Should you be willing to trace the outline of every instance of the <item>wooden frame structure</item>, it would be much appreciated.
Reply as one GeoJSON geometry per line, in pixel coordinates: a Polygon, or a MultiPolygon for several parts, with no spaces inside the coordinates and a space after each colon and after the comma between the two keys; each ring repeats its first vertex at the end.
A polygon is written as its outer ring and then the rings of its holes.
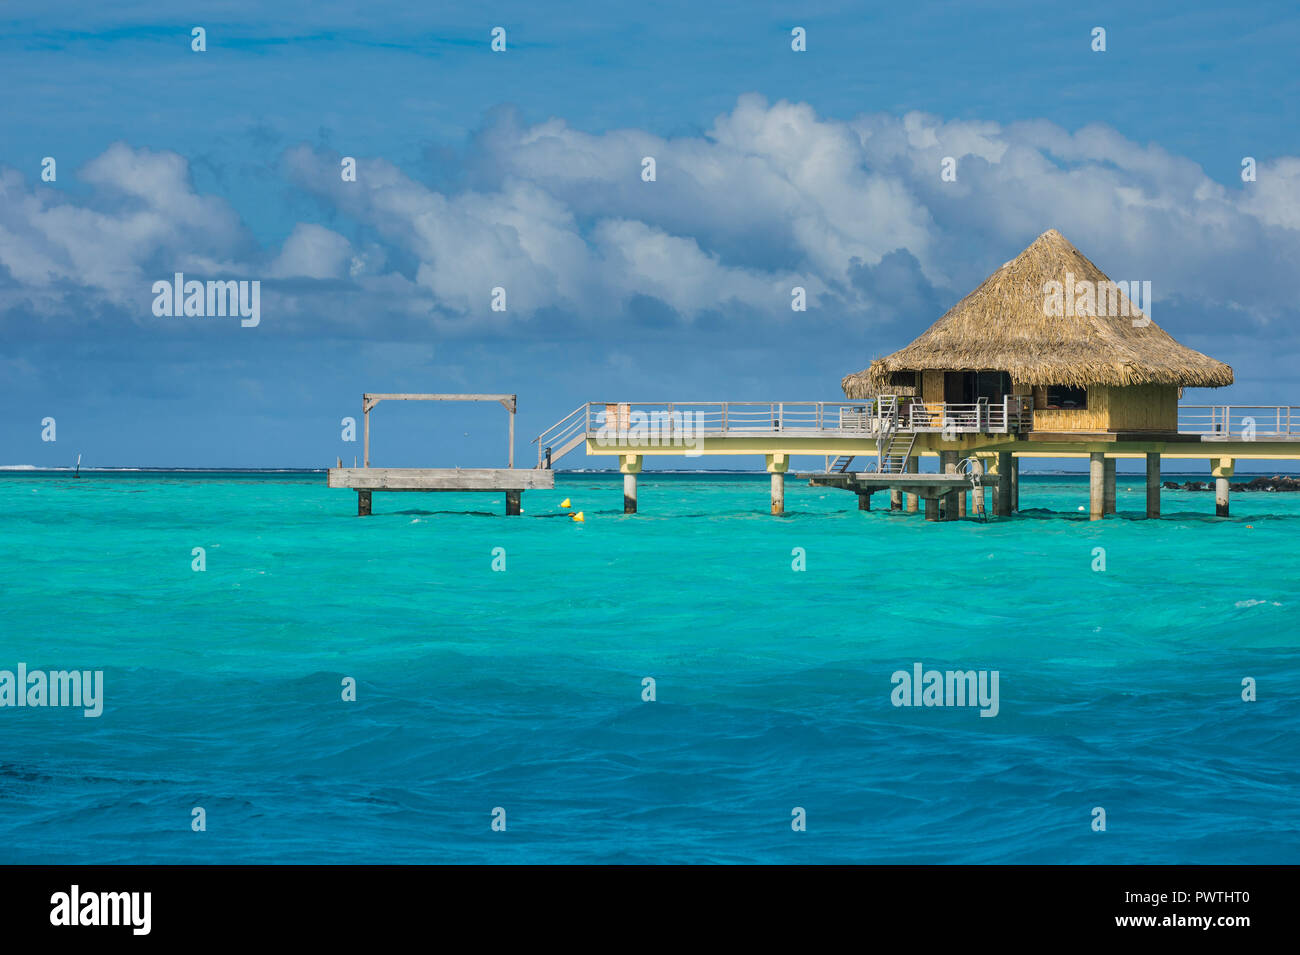
{"type": "Polygon", "coordinates": [[[364,393],[363,398],[363,419],[364,423],[363,454],[364,467],[370,468],[370,424],[369,413],[380,401],[466,401],[471,402],[494,401],[501,403],[509,413],[508,438],[508,468],[514,468],[514,451],[515,417],[517,406],[517,394],[410,393],[364,393]]]}
{"type": "Polygon", "coordinates": [[[514,469],[515,416],[517,408],[517,396],[512,394],[409,393],[364,393],[363,397],[364,467],[345,468],[340,461],[337,467],[329,469],[327,483],[329,487],[354,489],[358,496],[358,516],[371,515],[372,491],[492,491],[505,493],[505,511],[508,516],[521,514],[521,492],[532,489],[554,489],[554,471],[539,469],[514,469]],[[442,401],[499,402],[508,412],[508,464],[506,468],[372,468],[370,458],[370,413],[381,401],[442,401]]]}

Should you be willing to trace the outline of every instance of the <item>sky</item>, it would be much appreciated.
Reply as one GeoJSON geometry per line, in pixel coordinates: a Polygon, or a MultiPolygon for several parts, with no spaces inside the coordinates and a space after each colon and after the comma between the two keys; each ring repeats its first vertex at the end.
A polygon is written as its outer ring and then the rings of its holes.
{"type": "MultiPolygon", "coordinates": [[[[101,466],[316,467],[361,454],[341,429],[366,392],[517,392],[517,461],[536,454],[528,440],[584,401],[840,400],[839,378],[902,346],[1043,231],[1055,227],[1112,278],[1152,281],[1152,318],[1181,342],[1233,365],[1236,385],[1186,393],[1186,403],[1300,404],[1300,329],[1294,284],[1300,246],[1299,14],[1294,4],[798,3],[274,3],[20,3],[0,6],[0,414],[0,464],[101,466]],[[260,282],[259,319],[156,315],[154,284],[181,272],[189,279],[260,282]],[[791,311],[791,287],[807,289],[807,311],[791,311]],[[956,181],[940,177],[944,157],[956,159],[956,181]],[[356,181],[343,181],[343,157],[355,159],[356,181]],[[655,158],[655,181],[643,180],[643,158],[655,158]],[[493,288],[505,289],[505,311],[493,311],[493,288]],[[791,49],[794,28],[805,30],[806,50],[791,49]],[[494,28],[504,29],[505,51],[492,50],[494,28]]],[[[381,406],[373,415],[373,464],[491,466],[505,463],[505,413],[497,406],[381,406]]],[[[565,466],[610,466],[615,459],[568,457],[565,466]]],[[[742,459],[704,459],[705,466],[747,466],[742,459]]]]}

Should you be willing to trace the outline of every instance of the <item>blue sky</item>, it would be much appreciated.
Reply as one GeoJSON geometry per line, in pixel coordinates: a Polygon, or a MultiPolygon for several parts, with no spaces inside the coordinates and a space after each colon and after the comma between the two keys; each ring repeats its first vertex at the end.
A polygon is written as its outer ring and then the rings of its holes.
{"type": "MultiPolygon", "coordinates": [[[[339,418],[357,414],[362,391],[518,391],[521,460],[531,436],[584,400],[836,400],[839,377],[900,346],[1045,229],[1055,226],[1110,275],[1152,280],[1156,320],[1183,342],[1233,364],[1239,384],[1187,400],[1300,404],[1294,263],[1300,258],[1300,147],[1296,119],[1300,19],[1293,5],[1045,4],[464,4],[220,3],[189,6],[126,2],[110,5],[7,3],[0,11],[0,58],[7,107],[0,115],[0,368],[2,463],[176,466],[319,466],[357,451],[339,440],[339,418]],[[173,274],[262,281],[262,323],[154,317],[151,284],[173,274]],[[809,288],[809,311],[790,313],[789,287],[809,288]],[[358,182],[341,182],[339,157],[358,159],[358,182]],[[958,158],[957,183],[939,181],[941,157],[958,158]],[[658,160],[657,182],[640,181],[643,155],[658,160]],[[492,287],[507,288],[507,312],[489,310],[492,287]],[[58,442],[39,440],[44,416],[57,418],[58,442]],[[793,26],[807,29],[807,53],[789,49],[793,26]],[[193,26],[207,29],[207,52],[190,50],[193,26]],[[506,53],[489,49],[493,26],[506,28],[506,53]],[[1244,156],[1257,159],[1258,181],[1241,182],[1244,156]],[[57,181],[41,182],[41,160],[57,159],[57,181]],[[1106,28],[1106,53],[1090,49],[1095,26],[1106,28]]],[[[494,464],[501,455],[500,417],[487,410],[420,412],[381,408],[375,457],[392,464],[494,464]]]]}

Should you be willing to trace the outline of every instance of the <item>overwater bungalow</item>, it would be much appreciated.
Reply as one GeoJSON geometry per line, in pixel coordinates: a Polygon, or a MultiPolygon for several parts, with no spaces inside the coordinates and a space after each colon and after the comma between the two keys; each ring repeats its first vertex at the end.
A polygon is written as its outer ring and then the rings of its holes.
{"type": "MultiPolygon", "coordinates": [[[[1136,442],[1148,447],[1157,481],[1159,454],[1169,442],[1199,441],[1199,436],[1179,431],[1179,400],[1185,387],[1218,387],[1233,384],[1233,370],[1227,365],[1179,343],[1140,309],[1142,283],[1114,282],[1056,230],[1046,231],[1015,258],[1003,264],[910,344],[841,380],[845,397],[897,402],[898,433],[915,435],[938,422],[955,439],[973,423],[977,434],[988,433],[990,421],[1017,435],[1022,452],[1088,453],[1098,467],[1101,488],[1093,503],[1094,518],[1114,510],[1114,451],[1136,442]]],[[[1010,465],[1012,502],[999,502],[1003,512],[1016,508],[1018,469],[1013,451],[998,451],[1003,471],[1010,465]]],[[[939,451],[944,461],[956,451],[939,451]]]]}
{"type": "Polygon", "coordinates": [[[1032,431],[1039,441],[1058,434],[1074,438],[1091,434],[1105,441],[1119,434],[1154,439],[1178,434],[1178,399],[1184,387],[1219,387],[1234,383],[1231,367],[1181,344],[1149,318],[1126,293],[1054,229],[1043,234],[1013,260],[1006,262],[909,345],[871,363],[868,369],[846,376],[841,383],[846,398],[861,399],[883,394],[917,396],[923,404],[957,411],[978,405],[1001,406],[1009,396],[1032,400],[1032,431]]]}

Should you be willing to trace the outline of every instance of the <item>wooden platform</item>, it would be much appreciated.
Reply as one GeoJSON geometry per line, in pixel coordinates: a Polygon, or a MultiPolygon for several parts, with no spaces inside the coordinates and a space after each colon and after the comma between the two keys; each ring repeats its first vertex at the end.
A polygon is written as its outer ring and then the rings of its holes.
{"type": "Polygon", "coordinates": [[[504,492],[506,496],[506,515],[520,514],[520,498],[523,490],[554,489],[555,472],[548,469],[481,468],[467,469],[372,468],[330,468],[327,477],[328,487],[353,489],[358,492],[358,516],[371,514],[371,496],[373,491],[440,492],[504,492]]]}
{"type": "Polygon", "coordinates": [[[330,468],[328,472],[328,486],[332,488],[348,488],[356,490],[411,491],[500,491],[540,489],[553,489],[555,471],[540,469],[481,468],[466,469],[372,468],[330,468]]]}
{"type": "Polygon", "coordinates": [[[847,472],[843,473],[819,471],[815,472],[798,472],[795,476],[800,479],[808,479],[811,486],[834,487],[864,493],[888,489],[899,489],[922,498],[935,498],[954,491],[971,490],[970,475],[942,473],[907,473],[847,472]]]}

